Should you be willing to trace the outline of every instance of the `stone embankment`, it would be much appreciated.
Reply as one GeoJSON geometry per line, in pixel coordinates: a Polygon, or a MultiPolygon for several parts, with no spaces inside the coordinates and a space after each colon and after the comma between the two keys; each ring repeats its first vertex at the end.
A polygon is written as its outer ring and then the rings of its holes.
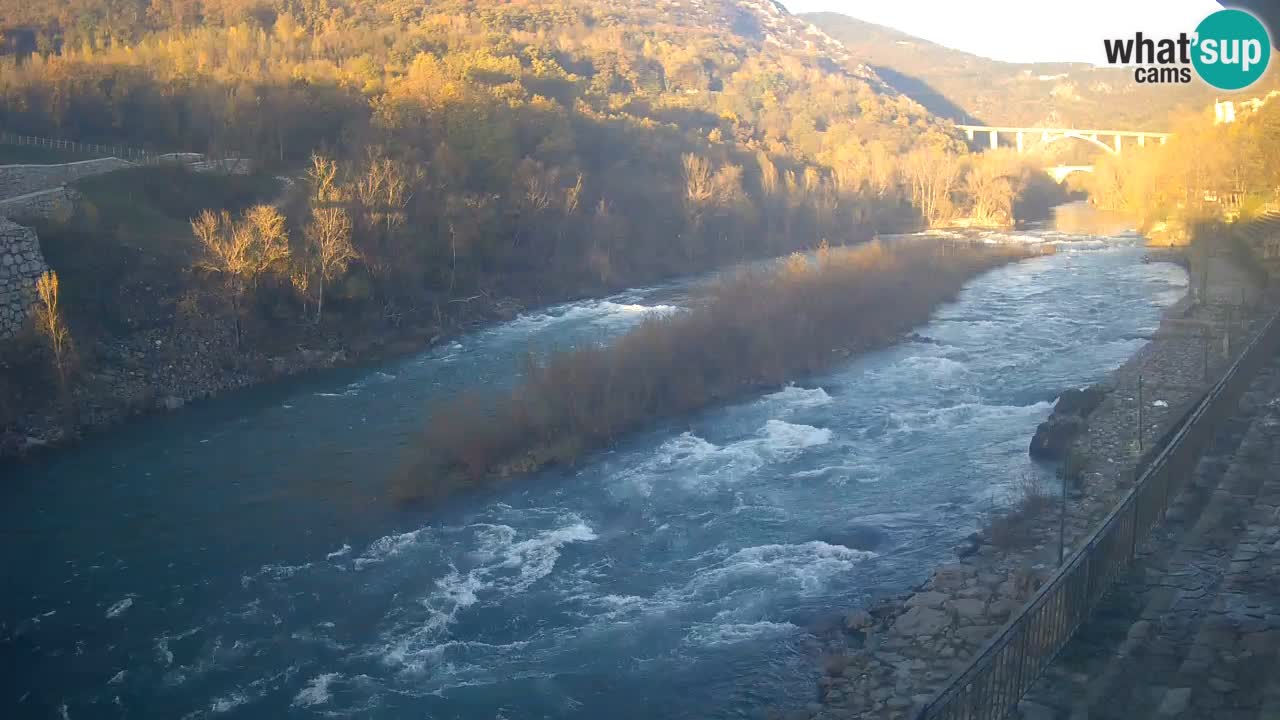
{"type": "MultiPolygon", "coordinates": [[[[819,702],[797,715],[824,719],[866,717],[909,718],[947,683],[1056,569],[1058,553],[1057,502],[1022,503],[1022,524],[1003,522],[1009,515],[999,516],[957,551],[959,562],[939,569],[915,591],[848,614],[841,626],[825,633],[823,671],[818,690],[819,702]]],[[[1222,372],[1260,318],[1249,310],[1257,305],[1259,290],[1250,277],[1227,257],[1210,257],[1208,292],[1199,289],[1170,309],[1149,343],[1097,388],[1104,393],[1071,446],[1081,477],[1071,490],[1065,519],[1065,553],[1070,556],[1131,487],[1140,457],[1208,386],[1207,379],[1222,372]],[[1138,379],[1143,378],[1141,438],[1139,442],[1138,379]]],[[[1193,285],[1206,275],[1192,272],[1193,285]]]]}
{"type": "Polygon", "coordinates": [[[1230,420],[1222,424],[1183,493],[1172,503],[1165,520],[1140,549],[1133,568],[1125,574],[1021,704],[1017,715],[1028,720],[1095,718],[1105,720],[1172,718],[1216,720],[1272,720],[1280,715],[1280,581],[1280,402],[1280,362],[1274,362],[1253,381],[1230,420]]]}
{"type": "Polygon", "coordinates": [[[0,198],[11,198],[56,188],[82,178],[107,173],[134,166],[132,162],[112,157],[61,164],[47,165],[8,165],[0,166],[0,198]]]}
{"type": "Polygon", "coordinates": [[[33,230],[0,217],[0,339],[11,337],[21,329],[27,318],[29,310],[35,301],[35,287],[37,279],[47,268],[41,254],[37,237],[33,230]]]}

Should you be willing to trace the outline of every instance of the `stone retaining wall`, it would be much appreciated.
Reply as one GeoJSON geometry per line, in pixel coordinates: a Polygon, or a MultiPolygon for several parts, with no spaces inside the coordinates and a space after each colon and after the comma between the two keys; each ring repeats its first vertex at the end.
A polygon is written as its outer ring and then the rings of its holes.
{"type": "Polygon", "coordinates": [[[10,338],[20,330],[25,322],[35,301],[35,286],[37,278],[47,270],[35,231],[0,217],[0,339],[10,338]]]}
{"type": "Polygon", "coordinates": [[[43,219],[68,216],[74,206],[75,191],[65,187],[58,187],[16,197],[0,200],[0,218],[9,218],[18,220],[43,219]]]}
{"type": "Polygon", "coordinates": [[[80,178],[119,170],[134,165],[128,161],[112,157],[55,165],[0,165],[0,198],[11,198],[55,188],[80,178]]]}

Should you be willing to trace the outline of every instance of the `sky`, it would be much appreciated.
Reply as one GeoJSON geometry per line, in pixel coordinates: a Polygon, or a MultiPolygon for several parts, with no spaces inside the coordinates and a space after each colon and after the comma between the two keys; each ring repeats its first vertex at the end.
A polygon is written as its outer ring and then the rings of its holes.
{"type": "Polygon", "coordinates": [[[1192,32],[1204,17],[1222,7],[1213,0],[780,0],[792,12],[832,11],[890,27],[949,47],[995,59],[1013,62],[1065,61],[1104,64],[1103,38],[1132,37],[1136,30],[1153,37],[1176,37],[1179,32],[1192,32]]]}

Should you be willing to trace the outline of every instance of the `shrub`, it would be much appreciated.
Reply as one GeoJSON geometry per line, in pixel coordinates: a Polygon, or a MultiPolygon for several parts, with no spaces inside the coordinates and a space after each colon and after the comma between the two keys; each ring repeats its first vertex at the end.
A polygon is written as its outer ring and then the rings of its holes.
{"type": "Polygon", "coordinates": [[[1055,498],[1042,482],[1029,475],[1023,475],[1014,485],[1012,503],[1006,508],[993,512],[988,520],[986,534],[992,546],[1002,550],[1013,550],[1028,545],[1034,536],[1036,521],[1046,514],[1053,506],[1055,498]]]}

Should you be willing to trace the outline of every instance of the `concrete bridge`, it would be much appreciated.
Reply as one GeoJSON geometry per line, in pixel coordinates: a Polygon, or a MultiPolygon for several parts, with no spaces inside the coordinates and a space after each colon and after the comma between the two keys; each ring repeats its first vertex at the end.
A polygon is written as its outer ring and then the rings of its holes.
{"type": "Polygon", "coordinates": [[[1112,154],[1121,154],[1123,138],[1135,139],[1138,146],[1144,146],[1149,139],[1164,144],[1172,133],[1161,132],[1091,129],[1027,127],[1005,127],[978,125],[956,125],[965,132],[969,140],[974,141],[979,133],[987,135],[990,148],[999,148],[1001,134],[1012,136],[1019,154],[1026,151],[1028,139],[1037,140],[1041,144],[1048,144],[1069,138],[1079,139],[1097,146],[1112,154]]]}
{"type": "Polygon", "coordinates": [[[1090,173],[1094,172],[1094,167],[1090,165],[1061,165],[1053,167],[1046,168],[1046,171],[1056,182],[1061,183],[1070,175],[1077,172],[1085,172],[1090,173]]]}

